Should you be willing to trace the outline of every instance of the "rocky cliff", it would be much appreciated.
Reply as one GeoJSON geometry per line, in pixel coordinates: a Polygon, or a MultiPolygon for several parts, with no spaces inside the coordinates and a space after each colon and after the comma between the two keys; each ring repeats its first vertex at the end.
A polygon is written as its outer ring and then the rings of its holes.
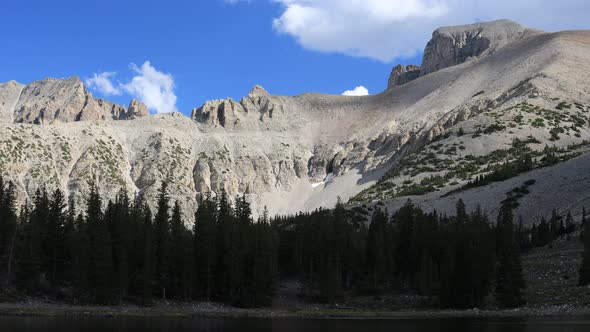
{"type": "Polygon", "coordinates": [[[26,85],[22,85],[13,81],[0,85],[0,120],[9,122],[22,123],[47,124],[94,120],[120,120],[137,118],[149,115],[147,107],[135,99],[131,102],[128,110],[122,105],[118,105],[102,99],[95,99],[77,76],[66,79],[57,79],[49,78],[26,85]]]}
{"type": "MultiPolygon", "coordinates": [[[[0,170],[17,184],[20,202],[27,200],[39,186],[60,187],[76,202],[84,202],[90,183],[96,182],[106,196],[111,197],[122,188],[143,195],[152,203],[162,181],[169,181],[173,199],[180,201],[189,219],[200,194],[225,190],[231,195],[246,193],[257,211],[268,205],[272,213],[284,213],[333,205],[338,197],[359,204],[387,201],[394,206],[396,202],[428,196],[430,202],[507,162],[514,160],[522,149],[535,154],[535,162],[540,162],[545,145],[563,150],[558,154],[584,153],[585,142],[590,139],[590,79],[584,74],[590,70],[590,31],[543,33],[517,27],[510,21],[438,29],[427,49],[419,78],[372,96],[357,97],[305,94],[291,97],[272,95],[258,85],[240,101],[229,99],[210,101],[195,109],[190,118],[178,113],[147,116],[146,107],[134,100],[127,108],[94,98],[76,77],[65,80],[48,79],[25,86],[12,82],[0,85],[0,170]]],[[[415,67],[398,70],[396,84],[415,67]]],[[[523,212],[539,213],[544,209],[527,206],[523,212]]],[[[590,203],[590,196],[575,204],[590,203]]],[[[492,202],[504,198],[494,196],[492,202]]]]}
{"type": "Polygon", "coordinates": [[[408,66],[398,65],[393,69],[388,82],[388,88],[404,84],[417,78],[434,72],[491,54],[503,47],[530,35],[538,34],[543,32],[524,27],[517,23],[509,20],[499,20],[490,22],[477,23],[468,25],[439,28],[433,32],[432,37],[425,47],[421,66],[410,65],[408,66]]]}
{"type": "Polygon", "coordinates": [[[420,67],[415,65],[408,65],[406,66],[402,65],[398,65],[393,68],[388,81],[388,88],[393,88],[391,87],[402,85],[413,80],[417,79],[420,75],[420,67]]]}

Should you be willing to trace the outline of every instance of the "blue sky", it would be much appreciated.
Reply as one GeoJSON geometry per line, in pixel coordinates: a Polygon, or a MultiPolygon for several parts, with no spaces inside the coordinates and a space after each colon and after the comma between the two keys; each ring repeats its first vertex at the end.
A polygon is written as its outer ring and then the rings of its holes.
{"type": "Polygon", "coordinates": [[[104,89],[104,85],[94,85],[91,89],[95,95],[127,104],[131,97],[147,98],[153,111],[178,110],[186,114],[207,100],[228,97],[238,98],[246,94],[254,84],[260,84],[273,94],[293,95],[308,91],[337,94],[362,85],[372,94],[384,90],[391,67],[397,63],[420,63],[421,51],[434,28],[441,25],[470,23],[479,20],[509,18],[550,31],[554,30],[589,28],[588,18],[590,13],[586,0],[564,0],[555,5],[549,0],[499,1],[419,0],[262,0],[139,1],[133,0],[72,1],[68,0],[30,1],[1,1],[0,6],[0,34],[2,38],[2,50],[0,54],[0,82],[15,80],[26,83],[47,77],[66,77],[77,75],[87,81],[100,73],[112,84],[113,90],[104,89]]]}

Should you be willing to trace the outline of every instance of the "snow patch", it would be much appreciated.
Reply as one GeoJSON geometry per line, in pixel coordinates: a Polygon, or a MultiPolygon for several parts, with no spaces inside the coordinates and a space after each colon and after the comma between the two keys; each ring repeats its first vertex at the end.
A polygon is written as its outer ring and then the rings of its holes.
{"type": "Polygon", "coordinates": [[[333,173],[329,173],[325,178],[323,181],[317,183],[313,183],[312,186],[312,188],[316,188],[322,185],[324,185],[330,182],[334,179],[334,175],[333,173]]]}

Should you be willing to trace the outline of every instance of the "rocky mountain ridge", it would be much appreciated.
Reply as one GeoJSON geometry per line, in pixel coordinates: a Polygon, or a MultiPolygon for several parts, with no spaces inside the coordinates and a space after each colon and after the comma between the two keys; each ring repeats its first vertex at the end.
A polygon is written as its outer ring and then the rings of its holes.
{"type": "MultiPolygon", "coordinates": [[[[111,197],[122,188],[144,196],[152,203],[162,180],[170,183],[172,199],[180,201],[185,211],[193,211],[199,195],[225,190],[232,196],[245,192],[257,211],[268,205],[271,213],[285,213],[333,205],[338,197],[356,204],[372,204],[383,200],[392,206],[410,197],[419,201],[425,194],[430,202],[507,162],[518,157],[512,146],[516,138],[527,142],[525,146],[539,164],[545,146],[564,150],[558,154],[583,153],[584,142],[589,139],[590,80],[583,74],[590,70],[590,31],[548,33],[527,29],[507,20],[437,30],[428,46],[419,76],[400,84],[403,74],[416,71],[415,67],[397,68],[398,76],[386,91],[375,95],[358,97],[306,94],[291,97],[271,95],[259,85],[238,102],[230,98],[208,102],[193,110],[191,118],[176,113],[147,116],[147,109],[134,101],[127,109],[92,97],[79,80],[45,80],[27,87],[11,82],[0,85],[0,170],[17,184],[20,201],[24,202],[41,186],[63,188],[72,201],[83,202],[92,183],[96,183],[105,197],[111,197]],[[104,121],[132,118],[132,121],[104,121]]],[[[493,201],[505,199],[494,194],[493,201]]]]}
{"type": "Polygon", "coordinates": [[[49,78],[26,85],[11,81],[0,85],[0,121],[5,121],[17,123],[47,124],[80,121],[105,120],[128,120],[149,115],[147,107],[137,100],[132,100],[128,108],[100,98],[95,99],[77,75],[66,79],[57,79],[49,78]]]}

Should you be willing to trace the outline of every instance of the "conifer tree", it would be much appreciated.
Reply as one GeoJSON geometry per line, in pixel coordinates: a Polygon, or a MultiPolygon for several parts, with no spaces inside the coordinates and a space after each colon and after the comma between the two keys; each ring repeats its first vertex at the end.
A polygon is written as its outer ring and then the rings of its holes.
{"type": "MultiPolygon", "coordinates": [[[[244,278],[241,291],[239,304],[248,307],[259,307],[267,305],[271,303],[275,288],[276,278],[276,247],[273,232],[269,222],[267,213],[265,209],[264,215],[259,218],[257,223],[252,223],[251,220],[247,221],[248,229],[249,227],[247,244],[249,254],[242,257],[244,261],[244,278]]],[[[249,203],[242,197],[240,204],[242,204],[243,219],[246,215],[250,210],[249,203]]]]}
{"type": "Polygon", "coordinates": [[[387,277],[388,272],[392,272],[391,265],[389,258],[390,256],[388,252],[388,238],[390,231],[388,225],[388,220],[387,216],[383,210],[377,209],[373,214],[369,228],[366,246],[367,250],[367,256],[366,260],[367,264],[367,271],[369,278],[369,282],[373,289],[378,289],[383,283],[387,277]]]}
{"type": "Polygon", "coordinates": [[[457,223],[463,223],[467,221],[468,221],[468,217],[466,209],[466,206],[462,199],[459,199],[456,204],[456,215],[457,223]]]}
{"type": "Polygon", "coordinates": [[[79,236],[76,226],[76,215],[75,204],[72,203],[67,210],[62,234],[64,243],[63,244],[63,270],[62,274],[65,283],[73,286],[77,278],[76,267],[76,257],[81,254],[76,246],[76,241],[79,236]]]}
{"type": "Polygon", "coordinates": [[[193,259],[191,255],[192,239],[182,220],[182,212],[178,201],[176,201],[172,210],[172,214],[170,222],[170,255],[171,262],[170,273],[170,287],[171,295],[179,299],[188,300],[190,296],[193,259]]]}
{"type": "Polygon", "coordinates": [[[246,274],[247,270],[253,267],[248,265],[247,259],[251,261],[254,236],[252,227],[251,210],[250,205],[247,201],[245,195],[236,197],[235,209],[234,210],[235,216],[232,227],[232,239],[230,248],[231,254],[230,284],[231,291],[237,302],[242,302],[242,305],[251,306],[250,301],[251,296],[248,292],[252,289],[252,285],[247,286],[245,282],[252,282],[252,280],[245,280],[249,277],[246,274]]]}
{"type": "Polygon", "coordinates": [[[35,195],[32,209],[27,217],[21,221],[21,226],[22,230],[19,237],[19,252],[20,260],[18,272],[18,278],[21,287],[30,292],[36,292],[40,286],[40,278],[42,270],[44,247],[47,231],[47,212],[49,209],[49,198],[45,189],[37,189],[35,195]]]}
{"type": "Polygon", "coordinates": [[[217,204],[208,194],[205,198],[200,201],[195,215],[194,234],[194,246],[197,289],[197,296],[210,301],[215,292],[215,272],[217,255],[216,252],[217,245],[216,240],[217,231],[216,226],[216,214],[217,204]]]}
{"type": "Polygon", "coordinates": [[[169,268],[170,270],[170,224],[168,187],[167,182],[162,182],[158,197],[157,210],[154,221],[154,252],[155,256],[154,267],[156,286],[160,297],[164,299],[166,298],[166,291],[170,282],[169,268]]]}
{"type": "Polygon", "coordinates": [[[63,281],[64,276],[63,273],[65,269],[66,249],[65,226],[67,218],[65,197],[59,188],[53,192],[48,212],[47,225],[47,236],[45,240],[46,258],[44,271],[47,272],[47,277],[50,282],[55,284],[63,281]]]}
{"type": "Polygon", "coordinates": [[[576,230],[576,226],[573,219],[571,212],[572,211],[568,211],[565,222],[565,233],[569,234],[570,233],[574,232],[576,230]]]}
{"type": "Polygon", "coordinates": [[[129,278],[130,268],[129,259],[132,240],[130,217],[130,201],[128,195],[125,190],[121,190],[117,196],[115,202],[110,202],[105,213],[105,217],[111,237],[112,249],[113,273],[113,286],[118,298],[120,304],[127,295],[129,284],[129,278]]]}
{"type": "Polygon", "coordinates": [[[400,208],[393,216],[393,220],[398,233],[396,238],[398,239],[395,250],[396,257],[395,261],[396,271],[402,287],[406,289],[412,288],[417,267],[419,263],[415,257],[415,247],[413,244],[415,217],[416,219],[416,209],[414,204],[408,200],[405,205],[400,208]]]}
{"type": "Polygon", "coordinates": [[[16,199],[16,190],[14,185],[11,181],[6,188],[1,175],[0,177],[0,260],[1,264],[0,269],[0,281],[5,285],[10,285],[12,279],[14,259],[14,255],[16,246],[17,226],[16,199]]]}
{"type": "Polygon", "coordinates": [[[503,204],[500,210],[497,226],[497,250],[499,259],[498,274],[496,281],[496,297],[500,305],[504,307],[515,307],[523,304],[523,290],[526,286],[522,272],[522,266],[520,254],[517,244],[515,240],[513,218],[512,208],[506,204],[503,204]]]}
{"type": "Polygon", "coordinates": [[[90,270],[91,272],[90,263],[90,253],[91,249],[90,244],[90,239],[88,225],[82,213],[81,213],[76,216],[74,223],[75,225],[75,234],[72,243],[71,251],[73,276],[73,283],[79,291],[85,291],[89,288],[90,270]]]}
{"type": "Polygon", "coordinates": [[[140,272],[141,276],[140,280],[141,286],[141,294],[143,303],[147,305],[151,303],[152,299],[154,283],[153,279],[154,275],[155,256],[154,251],[154,235],[151,212],[147,204],[142,204],[142,211],[143,218],[142,225],[142,238],[140,243],[142,255],[141,259],[142,263],[140,267],[140,272]]]}
{"type": "Polygon", "coordinates": [[[103,304],[108,304],[111,302],[112,288],[112,255],[110,234],[104,216],[102,209],[102,200],[95,185],[92,185],[87,203],[86,220],[86,225],[88,241],[88,269],[87,282],[89,290],[96,303],[103,304]]]}
{"type": "Polygon", "coordinates": [[[232,243],[234,239],[235,231],[234,213],[225,190],[222,190],[218,203],[217,218],[217,234],[216,238],[217,246],[216,252],[217,254],[216,275],[217,291],[221,299],[232,301],[234,298],[233,287],[231,275],[234,251],[232,249],[232,243]]]}
{"type": "Polygon", "coordinates": [[[552,215],[550,220],[549,222],[552,235],[552,241],[562,235],[562,226],[563,222],[562,221],[562,217],[558,214],[556,209],[554,208],[552,211],[552,215]]]}

